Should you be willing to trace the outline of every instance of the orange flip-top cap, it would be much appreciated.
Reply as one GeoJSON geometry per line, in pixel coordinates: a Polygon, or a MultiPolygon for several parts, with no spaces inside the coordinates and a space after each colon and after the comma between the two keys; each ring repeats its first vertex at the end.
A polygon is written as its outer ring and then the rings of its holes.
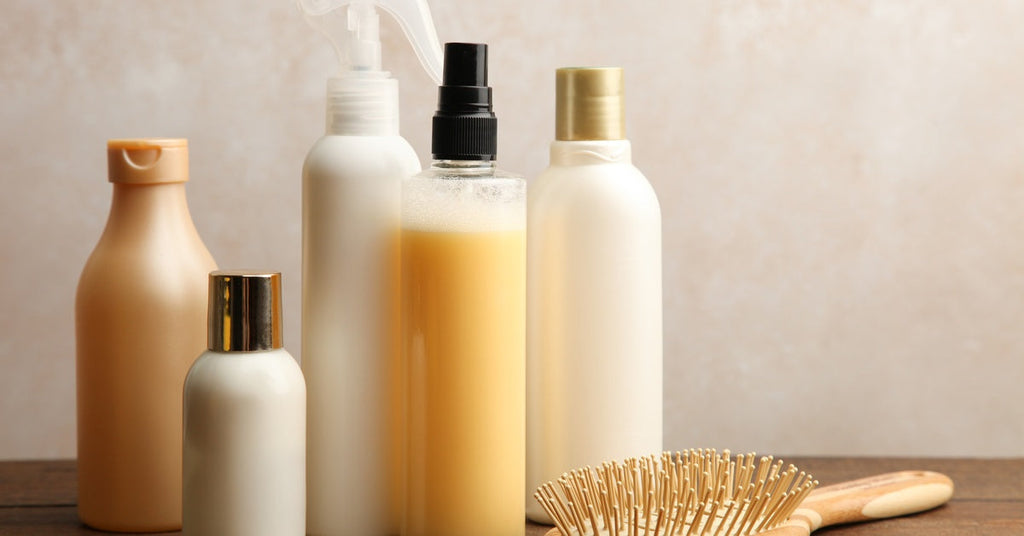
{"type": "Polygon", "coordinates": [[[125,184],[149,184],[187,182],[189,177],[188,162],[188,144],[186,139],[176,138],[141,138],[137,139],[112,139],[107,142],[108,158],[108,177],[110,182],[125,184]]]}

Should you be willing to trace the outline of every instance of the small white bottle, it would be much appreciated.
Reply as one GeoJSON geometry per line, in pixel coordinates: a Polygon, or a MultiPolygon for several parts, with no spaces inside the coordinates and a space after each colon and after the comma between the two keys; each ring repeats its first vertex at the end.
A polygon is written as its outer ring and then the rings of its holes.
{"type": "Polygon", "coordinates": [[[184,384],[183,485],[183,534],[187,536],[301,536],[305,534],[305,444],[306,392],[300,367],[282,345],[281,322],[281,274],[246,271],[216,271],[209,274],[208,349],[192,365],[184,384]]]}
{"type": "Polygon", "coordinates": [[[309,151],[303,167],[302,252],[302,366],[308,386],[308,531],[313,536],[384,536],[397,533],[400,494],[401,440],[401,401],[397,317],[401,182],[420,171],[422,165],[413,148],[399,133],[399,82],[382,69],[377,6],[396,17],[430,75],[439,81],[442,61],[441,51],[425,0],[300,0],[300,7],[314,27],[325,28],[327,17],[342,15],[346,30],[338,36],[325,32],[341,55],[342,71],[327,83],[326,132],[309,151]]]}
{"type": "Polygon", "coordinates": [[[550,147],[551,165],[530,185],[528,198],[527,277],[527,511],[530,520],[551,523],[532,495],[538,486],[569,470],[606,461],[661,452],[662,446],[662,335],[661,220],[658,200],[649,182],[631,162],[631,145],[625,138],[623,74],[619,68],[575,68],[556,71],[556,139],[550,147]]]}

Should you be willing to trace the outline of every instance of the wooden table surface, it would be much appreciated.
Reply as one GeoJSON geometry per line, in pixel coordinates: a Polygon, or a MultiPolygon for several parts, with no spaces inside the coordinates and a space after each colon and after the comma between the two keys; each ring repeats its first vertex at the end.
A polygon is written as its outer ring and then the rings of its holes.
{"type": "MultiPolygon", "coordinates": [[[[1007,535],[1024,536],[1024,459],[843,458],[789,457],[785,460],[812,474],[824,485],[885,472],[907,469],[921,469],[942,472],[953,478],[956,490],[950,503],[935,510],[907,517],[849,526],[822,529],[815,534],[854,535],[986,535],[1007,535]]],[[[76,492],[75,462],[70,460],[0,462],[0,536],[98,534],[78,523],[75,510],[76,492]]],[[[548,528],[527,523],[525,536],[542,536],[548,528]]]]}

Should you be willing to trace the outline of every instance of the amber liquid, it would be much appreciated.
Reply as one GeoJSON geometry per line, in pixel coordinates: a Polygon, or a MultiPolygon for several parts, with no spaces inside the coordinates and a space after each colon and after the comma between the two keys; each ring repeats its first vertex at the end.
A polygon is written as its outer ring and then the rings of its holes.
{"type": "Polygon", "coordinates": [[[520,536],[524,535],[525,447],[525,231],[465,232],[402,231],[402,339],[407,391],[406,435],[406,493],[404,533],[409,536],[520,536]]]}

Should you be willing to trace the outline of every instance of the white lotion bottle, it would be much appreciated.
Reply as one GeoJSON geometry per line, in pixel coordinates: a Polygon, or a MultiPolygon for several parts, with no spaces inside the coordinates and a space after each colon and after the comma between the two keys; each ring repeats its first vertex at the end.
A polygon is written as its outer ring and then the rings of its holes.
{"type": "Polygon", "coordinates": [[[208,349],[194,362],[185,381],[183,412],[183,536],[302,536],[305,532],[305,437],[306,391],[300,367],[282,345],[280,272],[214,271],[209,274],[208,349]]]}
{"type": "Polygon", "coordinates": [[[300,0],[299,6],[310,23],[330,39],[341,59],[342,73],[328,81],[326,134],[310,149],[303,167],[302,282],[302,366],[308,386],[308,416],[307,531],[312,536],[382,536],[397,534],[400,514],[402,391],[399,387],[398,309],[401,183],[421,170],[420,161],[410,144],[399,134],[398,82],[382,69],[377,6],[397,19],[429,75],[439,82],[443,59],[426,0],[300,0]],[[332,30],[339,21],[343,30],[336,36],[332,30]]]}
{"type": "Polygon", "coordinates": [[[608,461],[662,452],[662,305],[660,204],[650,183],[631,162],[631,144],[625,137],[623,72],[618,68],[571,68],[556,71],[556,139],[550,147],[551,166],[531,183],[528,194],[527,277],[527,515],[532,521],[552,523],[532,496],[537,487],[569,470],[608,461]]]}

